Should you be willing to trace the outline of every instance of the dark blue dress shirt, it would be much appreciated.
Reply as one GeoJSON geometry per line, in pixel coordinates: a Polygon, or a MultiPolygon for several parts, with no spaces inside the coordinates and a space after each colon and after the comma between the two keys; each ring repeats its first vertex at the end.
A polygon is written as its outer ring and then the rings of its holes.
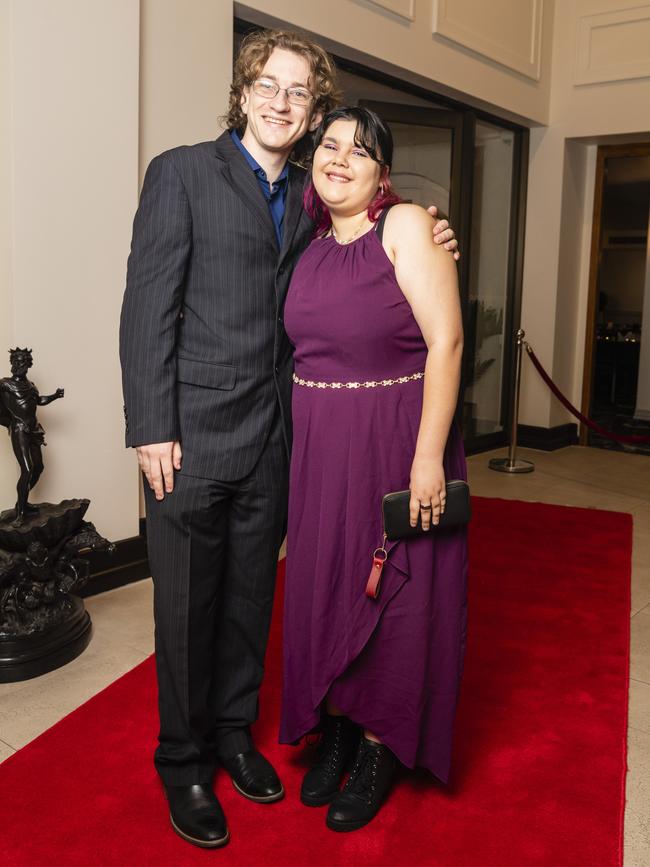
{"type": "Polygon", "coordinates": [[[260,187],[267,202],[276,233],[278,244],[281,248],[282,242],[282,225],[285,209],[285,205],[288,182],[288,164],[286,164],[282,172],[273,185],[272,190],[265,171],[243,145],[236,131],[232,130],[231,137],[256,175],[260,187]]]}

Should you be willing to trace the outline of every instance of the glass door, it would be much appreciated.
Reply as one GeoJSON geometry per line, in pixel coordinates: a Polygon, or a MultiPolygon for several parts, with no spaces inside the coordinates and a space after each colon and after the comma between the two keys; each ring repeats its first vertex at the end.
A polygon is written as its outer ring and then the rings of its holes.
{"type": "Polygon", "coordinates": [[[458,237],[461,250],[459,276],[465,331],[461,417],[464,436],[469,449],[501,443],[505,437],[511,380],[509,362],[513,315],[513,230],[516,205],[514,176],[516,139],[514,131],[475,118],[473,114],[389,103],[363,101],[390,123],[395,145],[392,177],[396,191],[406,199],[425,206],[436,204],[441,214],[448,217],[458,237]]]}
{"type": "Polygon", "coordinates": [[[460,173],[463,120],[461,113],[451,111],[382,102],[362,100],[361,104],[373,110],[389,123],[394,141],[394,153],[391,177],[396,191],[405,199],[427,207],[432,204],[436,204],[441,215],[453,221],[457,235],[460,217],[461,181],[460,173]]]}
{"type": "Polygon", "coordinates": [[[507,421],[509,386],[508,366],[513,330],[510,313],[513,211],[517,204],[513,200],[515,132],[477,119],[475,127],[473,158],[473,179],[467,313],[465,325],[466,355],[463,424],[465,436],[469,441],[503,432],[507,421]]]}

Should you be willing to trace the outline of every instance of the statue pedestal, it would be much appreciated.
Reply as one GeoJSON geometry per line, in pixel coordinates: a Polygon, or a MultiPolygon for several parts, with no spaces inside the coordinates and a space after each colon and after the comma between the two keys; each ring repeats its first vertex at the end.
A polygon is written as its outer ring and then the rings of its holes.
{"type": "Polygon", "coordinates": [[[83,519],[89,505],[89,500],[70,499],[57,504],[40,503],[23,520],[17,523],[12,510],[0,514],[0,683],[20,681],[40,675],[65,664],[80,654],[90,642],[91,622],[82,600],[75,594],[88,580],[89,566],[83,555],[93,549],[113,549],[112,545],[97,533],[93,525],[83,519]]]}
{"type": "Polygon", "coordinates": [[[71,595],[68,599],[69,605],[68,616],[56,625],[39,633],[12,636],[0,635],[0,684],[25,680],[38,676],[64,665],[81,654],[90,642],[92,627],[90,617],[84,607],[82,599],[71,595]]]}

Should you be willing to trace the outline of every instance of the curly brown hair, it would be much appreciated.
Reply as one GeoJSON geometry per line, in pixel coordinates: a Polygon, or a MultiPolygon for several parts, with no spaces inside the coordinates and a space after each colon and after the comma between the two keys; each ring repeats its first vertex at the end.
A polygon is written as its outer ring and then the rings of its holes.
{"type": "Polygon", "coordinates": [[[277,48],[291,51],[302,56],[308,61],[310,68],[310,87],[315,97],[313,112],[321,111],[324,115],[339,103],[341,97],[337,82],[336,68],[332,59],[321,46],[295,32],[280,30],[263,30],[250,33],[243,39],[235,64],[230,91],[228,112],[224,118],[225,124],[229,130],[243,130],[246,125],[246,115],[242,112],[241,104],[244,88],[251,85],[260,75],[273,50],[277,48]]]}

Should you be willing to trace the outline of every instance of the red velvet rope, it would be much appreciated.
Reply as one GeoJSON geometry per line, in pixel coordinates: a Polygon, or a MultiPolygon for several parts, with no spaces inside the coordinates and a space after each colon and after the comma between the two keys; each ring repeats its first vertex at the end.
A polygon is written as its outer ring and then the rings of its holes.
{"type": "Polygon", "coordinates": [[[650,443],[650,436],[632,435],[619,435],[606,430],[595,422],[584,415],[575,407],[570,402],[560,391],[542,366],[529,344],[525,340],[523,344],[534,366],[544,381],[558,400],[577,418],[585,425],[605,438],[618,442],[631,444],[640,443],[650,443]]]}

